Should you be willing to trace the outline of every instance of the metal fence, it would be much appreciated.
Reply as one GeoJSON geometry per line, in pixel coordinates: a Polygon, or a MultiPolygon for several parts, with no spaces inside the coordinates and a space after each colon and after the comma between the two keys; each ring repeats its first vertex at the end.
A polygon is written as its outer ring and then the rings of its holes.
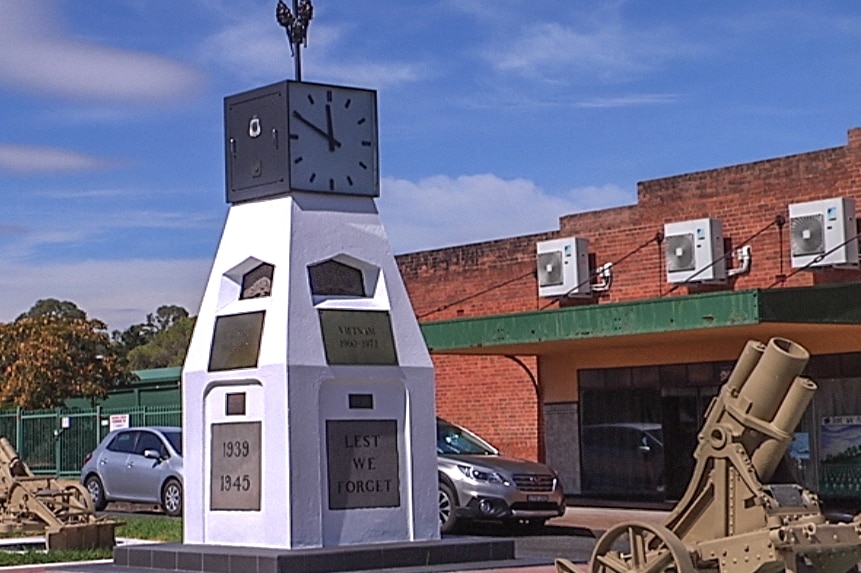
{"type": "Polygon", "coordinates": [[[96,407],[88,410],[60,408],[52,410],[29,411],[20,409],[0,411],[0,436],[5,436],[16,449],[20,457],[34,473],[42,475],[54,475],[62,477],[73,477],[79,474],[85,455],[94,449],[110,429],[111,415],[128,415],[128,426],[181,426],[181,408],[177,406],[144,406],[119,410],[96,407]]]}

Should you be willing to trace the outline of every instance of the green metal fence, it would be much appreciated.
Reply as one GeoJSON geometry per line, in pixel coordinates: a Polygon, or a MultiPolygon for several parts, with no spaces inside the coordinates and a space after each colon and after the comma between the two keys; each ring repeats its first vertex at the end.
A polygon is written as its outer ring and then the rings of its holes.
{"type": "Polygon", "coordinates": [[[78,475],[85,455],[94,449],[100,441],[110,430],[110,419],[112,415],[127,415],[129,426],[181,426],[181,408],[177,406],[145,406],[122,409],[108,409],[100,407],[89,409],[74,409],[60,408],[52,410],[29,411],[17,409],[0,412],[0,436],[5,436],[17,450],[20,457],[35,474],[73,477],[78,475]]]}

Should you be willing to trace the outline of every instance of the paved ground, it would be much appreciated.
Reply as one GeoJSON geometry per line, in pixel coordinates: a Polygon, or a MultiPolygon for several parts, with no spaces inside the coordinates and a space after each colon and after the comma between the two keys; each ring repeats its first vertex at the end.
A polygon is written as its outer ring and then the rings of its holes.
{"type": "MultiPolygon", "coordinates": [[[[391,573],[429,573],[434,572],[465,573],[555,573],[555,568],[552,564],[555,557],[564,557],[576,563],[584,573],[588,571],[587,562],[596,539],[608,528],[622,521],[644,521],[648,523],[662,523],[668,512],[653,510],[635,510],[593,507],[569,507],[564,516],[551,520],[543,530],[537,533],[513,532],[497,524],[478,524],[465,530],[463,535],[512,537],[515,541],[517,560],[516,567],[489,563],[459,567],[397,569],[391,573]]],[[[138,571],[125,568],[114,568],[111,563],[63,564],[58,565],[0,568],[0,573],[138,573],[138,571]]],[[[137,508],[136,514],[152,513],[151,508],[137,508]]]]}

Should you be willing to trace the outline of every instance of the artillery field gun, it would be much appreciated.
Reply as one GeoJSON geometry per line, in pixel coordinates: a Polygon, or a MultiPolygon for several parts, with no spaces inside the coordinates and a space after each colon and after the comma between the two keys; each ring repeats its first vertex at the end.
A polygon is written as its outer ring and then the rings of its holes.
{"type": "Polygon", "coordinates": [[[112,548],[115,544],[115,531],[116,521],[96,518],[92,497],[82,485],[73,482],[63,483],[52,477],[35,476],[19,457],[15,449],[5,437],[0,437],[0,533],[20,531],[44,532],[47,549],[75,549],[112,548]]]}
{"type": "MultiPolygon", "coordinates": [[[[799,376],[810,358],[805,348],[787,339],[773,338],[767,345],[749,340],[729,378],[709,406],[694,455],[696,464],[688,489],[662,526],[637,522],[620,523],[607,531],[597,542],[590,561],[591,573],[775,573],[784,570],[790,573],[811,570],[827,573],[844,573],[861,559],[861,516],[848,523],[829,523],[821,510],[818,495],[795,483],[781,483],[779,467],[797,426],[817,387],[812,380],[799,376]]],[[[574,573],[576,568],[568,559],[556,559],[557,573],[574,573]]]]}

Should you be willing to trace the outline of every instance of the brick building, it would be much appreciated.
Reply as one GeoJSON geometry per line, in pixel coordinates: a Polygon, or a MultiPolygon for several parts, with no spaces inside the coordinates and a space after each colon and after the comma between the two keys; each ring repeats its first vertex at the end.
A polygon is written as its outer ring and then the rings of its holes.
{"type": "Polygon", "coordinates": [[[850,129],[846,146],[642,182],[635,205],[561,216],[558,231],[400,255],[397,260],[437,368],[437,409],[440,415],[471,428],[509,454],[546,461],[559,470],[568,493],[595,496],[647,496],[665,500],[679,499],[693,465],[690,457],[702,415],[747,340],[785,337],[804,345],[813,356],[805,372],[821,386],[802,422],[791,451],[805,482],[827,495],[861,498],[861,462],[838,470],[821,462],[835,427],[861,438],[861,274],[856,265],[841,269],[801,255],[792,245],[793,219],[788,206],[845,197],[853,210],[843,247],[858,239],[853,200],[861,203],[861,128],[850,129]],[[610,288],[586,297],[540,298],[536,273],[536,244],[565,237],[587,238],[590,270],[613,262],[610,288]],[[698,282],[697,277],[671,282],[666,224],[712,218],[722,224],[720,262],[730,274],[724,281],[698,282]],[[749,269],[737,256],[742,247],[750,247],[749,269]]]}

